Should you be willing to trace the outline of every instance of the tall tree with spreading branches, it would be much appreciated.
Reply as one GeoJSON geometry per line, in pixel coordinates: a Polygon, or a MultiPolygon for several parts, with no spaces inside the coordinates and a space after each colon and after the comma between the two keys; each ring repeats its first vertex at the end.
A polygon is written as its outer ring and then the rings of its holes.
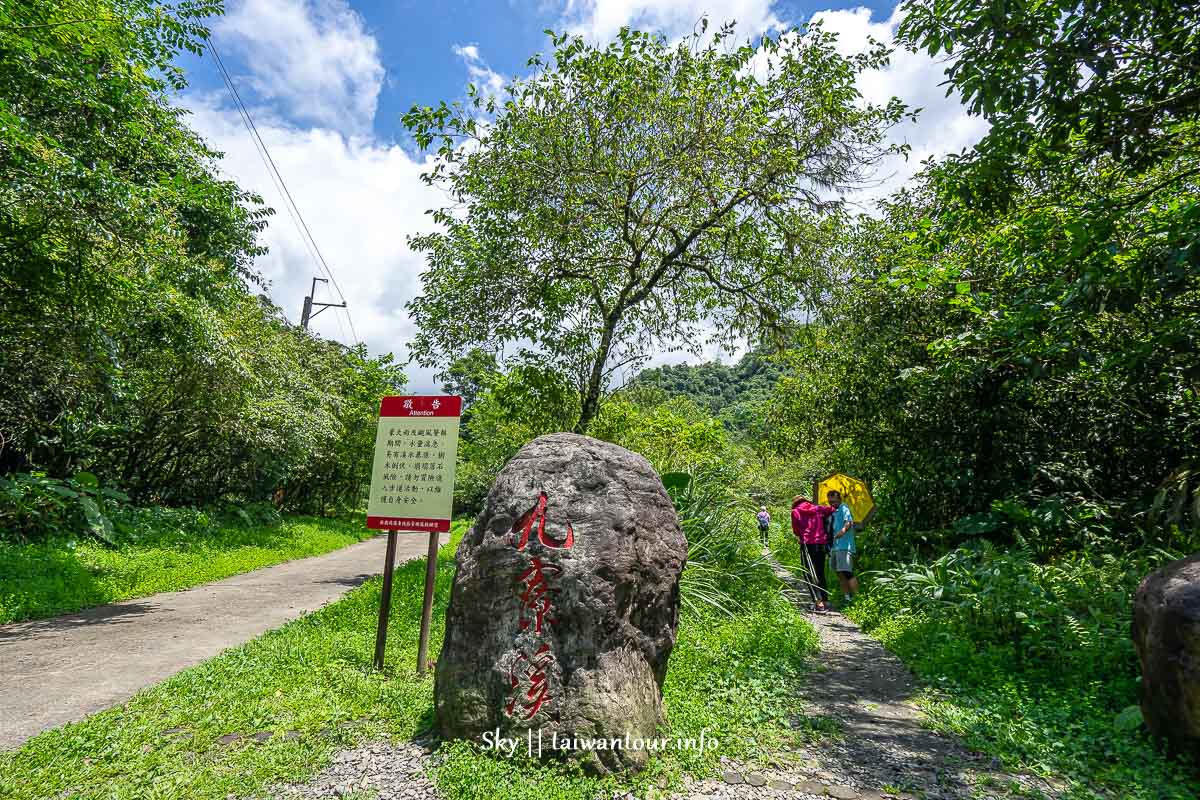
{"type": "Polygon", "coordinates": [[[586,432],[614,371],[662,349],[698,348],[708,341],[727,343],[793,327],[822,289],[820,254],[842,219],[843,193],[867,182],[880,158],[904,148],[886,142],[886,131],[908,113],[897,98],[881,106],[864,102],[855,86],[861,72],[883,66],[889,53],[881,44],[848,59],[837,52],[835,36],[816,26],[737,46],[731,24],[710,36],[702,27],[676,46],[656,35],[626,29],[604,48],[552,32],[553,57],[530,59],[531,77],[511,82],[498,97],[469,86],[467,103],[413,108],[403,119],[420,147],[438,151],[425,182],[444,188],[453,203],[432,213],[439,230],[410,240],[428,258],[423,294],[408,305],[420,329],[411,350],[420,364],[438,366],[477,347],[493,352],[514,343],[578,381],[582,405],[575,431],[586,432]]]}

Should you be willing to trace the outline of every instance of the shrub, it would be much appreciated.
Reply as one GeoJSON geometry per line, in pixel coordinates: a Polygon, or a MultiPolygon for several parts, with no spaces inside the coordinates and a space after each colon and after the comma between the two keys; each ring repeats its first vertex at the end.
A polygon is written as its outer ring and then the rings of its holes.
{"type": "Polygon", "coordinates": [[[706,467],[691,473],[669,473],[662,476],[678,512],[681,526],[688,542],[688,562],[681,579],[681,603],[690,611],[730,615],[742,609],[742,598],[776,590],[778,583],[757,551],[758,542],[748,522],[752,517],[747,502],[733,492],[736,470],[730,467],[706,467]]]}
{"type": "Polygon", "coordinates": [[[970,745],[998,755],[1008,767],[1025,768],[1071,780],[1071,797],[1118,796],[1143,800],[1195,797],[1196,775],[1159,754],[1136,720],[1138,663],[1130,638],[1132,596],[1142,576],[1179,554],[1150,548],[1123,554],[1081,552],[1040,564],[1022,535],[1016,534],[1016,546],[1007,552],[982,539],[926,563],[915,561],[866,574],[865,593],[850,612],[854,619],[901,657],[933,687],[921,703],[935,727],[963,736],[970,745]]]}
{"type": "Polygon", "coordinates": [[[102,487],[94,474],[81,472],[68,479],[51,478],[42,473],[16,473],[8,479],[0,478],[0,539],[22,543],[51,537],[65,533],[88,536],[108,545],[116,546],[118,533],[111,515],[128,497],[119,491],[102,487]]]}
{"type": "Polygon", "coordinates": [[[89,538],[109,547],[118,547],[125,543],[185,536],[200,536],[222,526],[270,527],[280,524],[281,517],[277,509],[268,503],[230,504],[215,510],[155,506],[139,507],[132,504],[126,494],[111,487],[102,486],[96,476],[86,471],[67,479],[53,478],[41,473],[17,473],[6,479],[0,477],[0,542],[25,543],[61,538],[89,538]]]}
{"type": "Polygon", "coordinates": [[[985,539],[956,549],[926,564],[910,563],[884,569],[872,574],[871,593],[890,611],[936,618],[949,635],[962,637],[976,651],[1000,650],[1016,662],[1017,669],[1038,673],[1040,679],[1057,683],[1079,672],[1126,680],[1137,672],[1129,631],[1132,593],[1143,575],[1173,556],[1163,550],[1125,559],[1112,554],[1093,555],[1079,554],[1039,565],[1023,537],[1015,549],[1002,551],[985,539]]]}

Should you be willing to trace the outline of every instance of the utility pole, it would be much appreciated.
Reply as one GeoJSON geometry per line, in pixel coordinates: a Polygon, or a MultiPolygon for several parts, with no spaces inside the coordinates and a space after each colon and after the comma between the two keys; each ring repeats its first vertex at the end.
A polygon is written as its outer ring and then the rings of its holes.
{"type": "Polygon", "coordinates": [[[309,295],[304,298],[304,302],[301,319],[301,327],[306,330],[310,320],[326,308],[331,307],[335,307],[346,308],[346,303],[335,304],[314,302],[315,292],[315,286],[318,281],[328,284],[328,280],[324,278],[314,277],[312,283],[312,287],[309,295]],[[321,307],[314,313],[312,310],[315,305],[321,307]]]}

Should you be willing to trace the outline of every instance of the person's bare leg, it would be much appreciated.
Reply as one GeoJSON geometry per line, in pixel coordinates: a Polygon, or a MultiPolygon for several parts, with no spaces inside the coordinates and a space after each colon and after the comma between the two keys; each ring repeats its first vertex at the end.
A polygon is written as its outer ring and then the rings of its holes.
{"type": "Polygon", "coordinates": [[[848,580],[849,590],[851,595],[857,595],[859,586],[857,577],[852,575],[848,580]]]}

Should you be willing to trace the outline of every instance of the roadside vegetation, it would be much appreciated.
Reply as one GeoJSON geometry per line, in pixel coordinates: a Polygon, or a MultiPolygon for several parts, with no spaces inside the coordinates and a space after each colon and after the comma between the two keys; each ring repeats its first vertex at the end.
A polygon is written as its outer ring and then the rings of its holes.
{"type": "Polygon", "coordinates": [[[1136,702],[1138,667],[1130,636],[1131,596],[1143,575],[1179,554],[1165,552],[1121,558],[1113,556],[1091,559],[1079,556],[1039,564],[1028,549],[1002,550],[985,543],[954,550],[934,560],[889,567],[872,574],[865,596],[849,611],[851,617],[909,663],[928,687],[919,703],[936,729],[960,735],[969,745],[999,757],[1007,768],[1028,770],[1061,780],[1071,798],[1120,797],[1132,800],[1185,800],[1195,797],[1199,782],[1193,768],[1163,756],[1140,730],[1141,718],[1136,702]]]}
{"type": "MultiPolygon", "coordinates": [[[[121,706],[37,736],[15,751],[0,754],[0,795],[19,800],[67,795],[85,799],[253,796],[278,783],[309,779],[341,748],[379,737],[409,738],[429,733],[433,718],[432,674],[417,678],[415,668],[424,568],[419,559],[397,567],[384,674],[371,667],[381,580],[376,577],[341,600],[145,690],[121,706]],[[229,745],[217,741],[230,733],[243,737],[229,745]],[[262,743],[247,737],[262,731],[272,735],[262,743]]],[[[701,522],[695,509],[685,516],[697,540],[707,538],[727,577],[704,584],[707,599],[697,597],[697,583],[684,580],[685,601],[664,695],[672,737],[716,737],[719,747],[707,751],[673,750],[655,759],[648,770],[628,783],[582,776],[571,765],[529,763],[483,751],[468,743],[451,743],[441,749],[431,775],[448,798],[575,798],[589,800],[604,788],[645,788],[689,774],[713,775],[721,755],[761,761],[784,745],[829,729],[821,720],[802,720],[794,715],[792,699],[802,677],[802,662],[816,650],[816,634],[797,610],[780,596],[777,582],[759,559],[751,525],[739,516],[709,517],[701,522]]],[[[469,523],[455,522],[450,543],[440,550],[430,654],[436,658],[453,574],[453,553],[469,523]]]]}
{"type": "MultiPolygon", "coordinates": [[[[0,344],[0,477],[43,474],[61,482],[85,473],[140,506],[216,508],[277,498],[286,512],[318,514],[359,505],[368,476],[379,398],[404,387],[405,377],[389,355],[369,356],[365,345],[326,341],[289,322],[282,310],[268,299],[254,260],[265,252],[258,239],[272,212],[256,195],[219,176],[218,156],[186,125],[186,115],[173,104],[186,79],[174,60],[183,51],[201,54],[209,20],[223,8],[219,2],[144,3],[126,0],[35,0],[0,5],[0,344]]],[[[0,537],[11,541],[9,516],[19,502],[0,491],[0,537]]]]}
{"type": "MultiPolygon", "coordinates": [[[[834,470],[871,481],[879,513],[858,538],[864,591],[850,614],[905,659],[927,683],[924,705],[932,723],[1012,765],[1060,777],[1075,797],[1195,798],[1200,778],[1153,747],[1135,708],[1138,667],[1128,638],[1132,591],[1149,570],[1200,545],[1200,15],[1196,3],[982,4],[903,0],[896,45],[945,59],[948,85],[990,130],[974,149],[933,161],[865,216],[837,198],[867,183],[912,111],[897,100],[863,102],[858,80],[888,62],[887,46],[847,57],[819,26],[743,45],[729,26],[676,42],[633,29],[602,45],[561,34],[497,95],[471,87],[464,102],[412,109],[403,119],[452,206],[432,212],[440,230],[409,242],[430,262],[412,312],[415,357],[466,399],[454,503],[459,514],[477,512],[496,473],[528,440],[572,429],[643,453],[670,487],[690,539],[679,639],[665,699],[678,732],[718,731],[724,755],[752,758],[795,733],[782,716],[814,633],[781,597],[754,544],[752,508],[772,507],[779,558],[798,572],[801,558],[787,528],[788,500],[834,470]],[[751,345],[738,364],[636,371],[662,353],[751,345]]],[[[361,507],[379,398],[406,384],[392,357],[320,339],[294,325],[262,293],[258,237],[271,214],[258,197],[219,177],[218,159],[171,104],[185,79],[172,60],[181,51],[201,52],[216,3],[38,0],[0,6],[0,175],[0,281],[0,620],[35,616],[201,580],[361,538],[354,526],[307,518],[274,525],[263,508],[319,515],[361,507]]],[[[431,679],[413,675],[421,569],[399,570],[387,675],[368,668],[379,582],[79,724],[43,734],[0,760],[0,793],[23,797],[228,797],[312,774],[339,745],[379,735],[411,737],[431,725],[431,679]],[[219,746],[220,735],[258,731],[299,735],[219,746]]],[[[558,766],[511,762],[454,743],[433,772],[448,797],[587,797],[612,787],[558,766]]],[[[713,756],[666,755],[632,786],[713,770],[713,756]]],[[[453,564],[442,550],[435,620],[442,619],[453,564]]]]}

